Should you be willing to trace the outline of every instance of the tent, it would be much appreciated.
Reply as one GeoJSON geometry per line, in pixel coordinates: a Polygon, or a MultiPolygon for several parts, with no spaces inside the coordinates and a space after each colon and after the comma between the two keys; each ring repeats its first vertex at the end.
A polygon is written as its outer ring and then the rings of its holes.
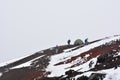
{"type": "Polygon", "coordinates": [[[77,39],[76,41],[75,39],[74,45],[80,45],[84,44],[82,40],[81,39],[77,39]]]}

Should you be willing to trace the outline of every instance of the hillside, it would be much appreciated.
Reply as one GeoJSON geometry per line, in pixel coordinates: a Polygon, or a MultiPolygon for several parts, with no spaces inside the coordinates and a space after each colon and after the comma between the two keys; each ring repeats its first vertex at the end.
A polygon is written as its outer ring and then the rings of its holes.
{"type": "Polygon", "coordinates": [[[58,46],[58,51],[56,54],[56,47],[54,47],[44,50],[39,51],[33,54],[23,57],[22,58],[13,60],[3,63],[0,64],[0,80],[120,80],[120,76],[119,72],[120,68],[120,36],[118,35],[114,35],[116,36],[107,37],[89,42],[87,45],[64,45],[58,46]]]}

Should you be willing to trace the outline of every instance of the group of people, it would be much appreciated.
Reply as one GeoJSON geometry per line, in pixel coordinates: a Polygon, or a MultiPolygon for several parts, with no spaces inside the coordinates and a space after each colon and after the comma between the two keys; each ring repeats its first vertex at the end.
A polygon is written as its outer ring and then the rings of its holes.
{"type": "MultiPolygon", "coordinates": [[[[58,53],[59,51],[59,46],[57,44],[54,49],[55,49],[55,53],[58,53]]],[[[88,43],[88,38],[86,38],[84,42],[85,45],[89,44],[88,43]]],[[[70,38],[67,42],[68,45],[71,45],[71,41],[70,38]]]]}
{"type": "MultiPolygon", "coordinates": [[[[87,37],[84,41],[84,44],[87,45],[88,43],[88,39],[87,37]]],[[[68,45],[72,44],[71,43],[71,40],[70,39],[67,41],[68,45]]]]}

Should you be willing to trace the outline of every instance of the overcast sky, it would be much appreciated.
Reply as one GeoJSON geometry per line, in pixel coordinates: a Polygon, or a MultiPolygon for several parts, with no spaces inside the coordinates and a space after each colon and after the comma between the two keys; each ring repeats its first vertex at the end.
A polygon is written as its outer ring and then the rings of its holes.
{"type": "Polygon", "coordinates": [[[68,39],[71,39],[73,44],[75,39],[80,38],[83,40],[86,38],[89,38],[89,40],[93,40],[101,38],[108,36],[115,35],[120,33],[120,0],[0,0],[0,63],[6,61],[26,55],[29,55],[33,53],[56,45],[56,44],[60,45],[65,44],[68,39]]]}

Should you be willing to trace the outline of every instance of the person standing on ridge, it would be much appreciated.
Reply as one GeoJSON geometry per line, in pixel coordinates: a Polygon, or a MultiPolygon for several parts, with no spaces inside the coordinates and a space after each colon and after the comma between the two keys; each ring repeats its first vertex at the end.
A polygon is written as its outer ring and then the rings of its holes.
{"type": "Polygon", "coordinates": [[[59,52],[59,48],[57,44],[55,48],[55,53],[58,53],[59,52]]]}
{"type": "Polygon", "coordinates": [[[71,41],[70,38],[67,42],[69,46],[71,42],[71,41]]]}
{"type": "Polygon", "coordinates": [[[86,38],[85,41],[85,45],[89,44],[88,43],[88,38],[86,38]]]}

